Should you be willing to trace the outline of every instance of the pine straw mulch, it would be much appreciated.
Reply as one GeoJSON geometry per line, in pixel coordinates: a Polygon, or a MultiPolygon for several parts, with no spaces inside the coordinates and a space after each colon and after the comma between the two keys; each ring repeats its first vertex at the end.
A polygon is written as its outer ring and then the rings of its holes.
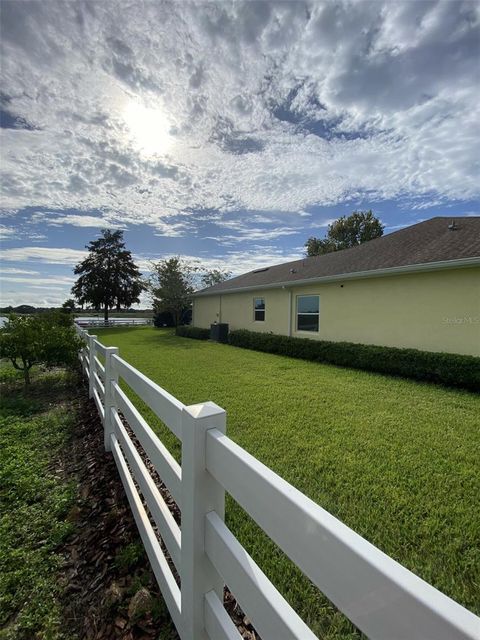
{"type": "MultiPolygon", "coordinates": [[[[63,457],[62,464],[66,477],[78,483],[78,497],[68,516],[74,526],[74,532],[60,550],[64,557],[64,563],[59,580],[64,587],[63,610],[65,635],[90,640],[116,639],[127,640],[177,640],[179,637],[172,622],[145,553],[112,455],[104,453],[103,428],[94,403],[89,398],[83,385],[79,390],[79,414],[81,418],[63,457]]],[[[224,603],[243,640],[261,640],[229,591],[225,588],[224,603]]],[[[161,493],[166,501],[176,521],[180,524],[180,512],[138,442],[125,424],[161,493]]],[[[178,577],[170,560],[170,564],[178,583],[178,577]]]]}

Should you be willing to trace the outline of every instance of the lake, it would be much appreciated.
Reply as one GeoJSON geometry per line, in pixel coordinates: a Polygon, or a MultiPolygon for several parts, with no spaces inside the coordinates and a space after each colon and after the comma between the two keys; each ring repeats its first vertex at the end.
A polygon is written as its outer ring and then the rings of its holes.
{"type": "MultiPolygon", "coordinates": [[[[133,317],[129,318],[109,318],[109,324],[114,325],[130,324],[147,325],[152,323],[152,318],[144,317],[133,317]]],[[[93,317],[80,317],[75,319],[78,324],[91,325],[105,324],[102,317],[95,316],[93,317]]],[[[0,316],[0,329],[8,320],[8,318],[4,316],[0,316]]]]}

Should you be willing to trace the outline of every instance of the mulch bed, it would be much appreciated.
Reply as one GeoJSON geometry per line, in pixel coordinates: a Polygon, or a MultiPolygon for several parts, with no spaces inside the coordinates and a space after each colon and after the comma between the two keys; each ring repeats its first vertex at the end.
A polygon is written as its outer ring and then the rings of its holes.
{"type": "MultiPolygon", "coordinates": [[[[177,640],[179,637],[172,623],[145,553],[112,455],[104,453],[103,428],[94,403],[88,399],[87,390],[83,385],[79,390],[79,413],[82,417],[68,446],[64,452],[62,463],[66,479],[75,479],[79,486],[77,500],[68,517],[74,525],[74,533],[59,550],[64,555],[64,563],[59,579],[64,588],[63,609],[65,634],[88,640],[114,639],[131,640],[151,640],[156,637],[165,640],[177,640]],[[138,551],[129,557],[129,549],[138,551]]],[[[248,619],[244,615],[231,593],[225,588],[224,600],[226,608],[244,640],[261,640],[248,619]]],[[[136,439],[132,437],[152,476],[178,523],[180,523],[180,512],[136,439]]]]}

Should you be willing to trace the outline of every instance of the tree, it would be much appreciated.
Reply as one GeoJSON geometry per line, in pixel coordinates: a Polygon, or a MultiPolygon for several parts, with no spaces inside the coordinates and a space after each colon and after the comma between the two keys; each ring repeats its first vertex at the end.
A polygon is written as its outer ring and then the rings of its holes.
{"type": "Polygon", "coordinates": [[[82,342],[76,334],[71,316],[61,312],[57,311],[34,316],[19,316],[11,313],[8,320],[0,330],[0,358],[8,358],[16,369],[23,372],[25,385],[30,385],[30,369],[37,364],[42,364],[48,367],[59,366],[71,366],[76,361],[82,342]]]}
{"type": "Polygon", "coordinates": [[[66,313],[73,313],[75,310],[75,302],[72,298],[68,298],[62,305],[62,311],[66,313]]]}
{"type": "Polygon", "coordinates": [[[150,279],[149,291],[152,297],[153,306],[156,313],[163,313],[168,312],[172,315],[174,327],[178,325],[182,317],[191,307],[191,297],[194,291],[193,280],[194,275],[198,268],[188,263],[177,256],[167,259],[163,259],[156,263],[152,263],[152,270],[153,274],[150,279]]]}
{"type": "Polygon", "coordinates": [[[371,210],[366,211],[355,211],[349,216],[343,216],[328,226],[327,238],[319,239],[315,237],[310,237],[305,244],[307,257],[314,256],[332,252],[355,246],[383,235],[384,228],[379,219],[374,216],[371,210]]]}
{"type": "Polygon", "coordinates": [[[107,322],[109,309],[114,308],[120,310],[122,306],[128,308],[134,303],[138,303],[140,293],[146,288],[138,268],[133,261],[130,251],[126,250],[122,231],[113,231],[104,229],[100,238],[90,242],[86,247],[90,253],[81,263],[77,264],[74,270],[75,275],[80,275],[71,291],[80,304],[89,303],[96,309],[104,308],[104,318],[107,322]]]}
{"type": "Polygon", "coordinates": [[[202,285],[205,287],[209,287],[222,282],[226,280],[231,276],[231,272],[220,269],[212,269],[203,275],[201,278],[202,285]]]}
{"type": "Polygon", "coordinates": [[[310,257],[315,256],[321,255],[335,251],[336,251],[336,247],[334,242],[327,238],[321,239],[314,237],[309,237],[304,246],[306,247],[306,255],[310,257]]]}

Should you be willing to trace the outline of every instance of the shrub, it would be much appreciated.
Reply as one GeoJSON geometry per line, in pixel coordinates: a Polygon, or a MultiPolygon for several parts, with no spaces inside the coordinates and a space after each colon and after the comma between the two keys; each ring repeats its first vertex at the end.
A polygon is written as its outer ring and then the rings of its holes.
{"type": "MultiPolygon", "coordinates": [[[[173,316],[171,312],[167,311],[156,311],[154,315],[153,322],[154,326],[159,328],[166,327],[175,327],[175,321],[173,316]]],[[[181,312],[180,321],[180,325],[186,325],[190,324],[192,317],[192,313],[191,309],[185,309],[181,312]]]]}
{"type": "Polygon", "coordinates": [[[77,363],[78,352],[82,345],[82,341],[76,334],[74,327],[72,315],[56,311],[38,315],[26,316],[10,315],[7,322],[0,330],[0,358],[9,359],[15,368],[23,373],[25,385],[30,385],[30,369],[36,364],[42,364],[48,368],[59,366],[71,366],[77,363]]]}
{"type": "Polygon", "coordinates": [[[192,326],[188,325],[181,325],[176,328],[176,335],[182,337],[190,338],[200,340],[206,340],[210,339],[210,329],[206,329],[192,326]]]}
{"type": "Polygon", "coordinates": [[[241,330],[230,331],[228,340],[231,345],[276,354],[370,371],[406,377],[474,390],[480,390],[480,358],[472,356],[432,352],[417,350],[342,342],[321,341],[241,330]]]}
{"type": "Polygon", "coordinates": [[[164,327],[174,327],[174,320],[172,314],[168,311],[157,311],[154,315],[153,319],[153,323],[155,327],[159,328],[164,327]]]}

